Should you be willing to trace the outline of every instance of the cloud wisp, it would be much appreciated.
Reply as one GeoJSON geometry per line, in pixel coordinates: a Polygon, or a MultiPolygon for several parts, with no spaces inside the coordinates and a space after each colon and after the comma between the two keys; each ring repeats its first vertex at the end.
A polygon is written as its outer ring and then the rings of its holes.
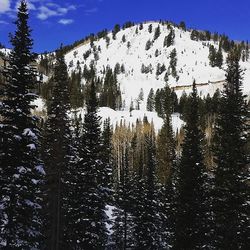
{"type": "Polygon", "coordinates": [[[66,25],[72,24],[74,21],[73,19],[60,19],[58,22],[59,24],[66,25]]]}

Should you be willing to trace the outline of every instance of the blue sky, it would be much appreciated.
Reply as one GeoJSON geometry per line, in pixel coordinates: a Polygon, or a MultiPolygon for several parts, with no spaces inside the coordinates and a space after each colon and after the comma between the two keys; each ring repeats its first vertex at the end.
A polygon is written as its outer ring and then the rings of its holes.
{"type": "MultiPolygon", "coordinates": [[[[45,50],[53,50],[61,44],[69,44],[84,37],[90,33],[95,33],[105,28],[110,29],[117,23],[122,24],[127,21],[138,22],[152,20],[170,20],[178,23],[184,19],[188,27],[216,31],[229,35],[231,39],[240,40],[250,40],[250,0],[149,0],[28,0],[30,8],[30,24],[33,30],[34,48],[35,52],[41,52],[45,50]]],[[[9,32],[13,32],[14,26],[12,23],[15,18],[16,8],[19,0],[0,0],[0,42],[8,46],[8,36],[9,32]]]]}

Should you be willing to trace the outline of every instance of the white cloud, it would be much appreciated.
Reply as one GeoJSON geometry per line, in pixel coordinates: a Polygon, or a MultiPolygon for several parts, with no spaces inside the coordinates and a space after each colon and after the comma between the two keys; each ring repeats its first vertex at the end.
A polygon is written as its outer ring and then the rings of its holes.
{"type": "Polygon", "coordinates": [[[40,6],[38,9],[38,11],[37,18],[41,20],[45,20],[49,18],[49,17],[56,16],[62,16],[66,15],[69,11],[74,10],[77,8],[73,5],[71,5],[64,7],[63,7],[57,4],[53,3],[50,2],[45,5],[40,6]]]}
{"type": "Polygon", "coordinates": [[[10,11],[11,0],[0,0],[0,13],[4,13],[8,11],[10,11]]]}
{"type": "Polygon", "coordinates": [[[66,25],[72,24],[74,21],[73,19],[60,19],[58,22],[59,24],[66,25]]]}

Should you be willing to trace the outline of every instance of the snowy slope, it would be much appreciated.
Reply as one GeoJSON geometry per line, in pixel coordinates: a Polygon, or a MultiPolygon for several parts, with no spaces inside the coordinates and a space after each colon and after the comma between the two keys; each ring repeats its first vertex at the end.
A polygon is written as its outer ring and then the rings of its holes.
{"type": "MultiPolygon", "coordinates": [[[[153,88],[155,91],[165,85],[164,78],[166,71],[157,78],[156,73],[157,63],[164,64],[168,68],[170,60],[169,56],[174,47],[177,51],[177,70],[179,77],[178,81],[170,75],[168,83],[171,87],[187,85],[191,85],[194,79],[199,83],[210,83],[204,86],[198,86],[198,92],[202,95],[213,94],[217,88],[221,88],[223,83],[214,84],[209,82],[221,81],[225,79],[225,74],[224,70],[217,67],[212,68],[209,64],[208,53],[209,55],[209,44],[213,44],[218,50],[218,44],[211,41],[208,42],[194,41],[190,39],[190,31],[184,31],[178,28],[174,27],[175,35],[175,42],[173,46],[168,47],[163,47],[164,39],[170,32],[166,25],[160,24],[157,22],[144,23],[142,30],[139,30],[139,24],[116,33],[116,40],[112,40],[112,33],[109,33],[110,43],[108,47],[104,38],[94,42],[94,46],[101,50],[98,54],[99,59],[95,61],[93,52],[85,61],[82,55],[91,49],[90,43],[86,43],[67,53],[66,58],[67,65],[73,64],[69,71],[74,70],[79,60],[82,69],[86,63],[87,66],[93,61],[99,76],[102,76],[102,69],[109,65],[113,70],[117,62],[125,65],[125,74],[118,74],[118,81],[121,87],[123,100],[125,100],[127,108],[132,100],[135,100],[138,96],[141,88],[143,88],[145,100],[146,101],[150,88],[153,88]],[[154,39],[154,31],[159,24],[160,26],[161,34],[154,42],[152,46],[149,50],[145,51],[146,42],[154,39]],[[153,68],[152,74],[141,74],[142,63],[147,67],[150,63],[153,68]],[[148,29],[149,25],[153,25],[152,33],[149,33],[148,29]],[[159,56],[155,57],[155,52],[158,48],[159,56]],[[121,42],[124,35],[126,39],[126,42],[121,42]],[[127,46],[127,41],[131,45],[129,49],[127,46]],[[137,28],[138,34],[135,33],[137,28]]],[[[245,71],[244,88],[245,93],[250,94],[250,62],[241,62],[242,67],[245,71]]],[[[183,90],[177,90],[177,94],[180,96],[183,90]]],[[[225,67],[225,61],[226,55],[224,52],[224,63],[223,67],[225,67]]],[[[140,109],[145,110],[145,104],[140,109]]],[[[190,92],[190,88],[184,91],[190,92]]]]}

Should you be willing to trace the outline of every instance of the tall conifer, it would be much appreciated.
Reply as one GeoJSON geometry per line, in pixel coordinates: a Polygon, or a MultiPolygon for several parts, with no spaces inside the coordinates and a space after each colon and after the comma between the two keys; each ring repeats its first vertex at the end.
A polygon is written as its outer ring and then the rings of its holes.
{"type": "Polygon", "coordinates": [[[36,73],[33,65],[35,58],[32,50],[33,42],[31,36],[31,31],[28,22],[29,16],[26,2],[22,0],[18,9],[15,34],[11,38],[11,43],[13,48],[10,54],[9,64],[5,70],[6,82],[1,89],[0,96],[0,191],[0,249],[40,249],[42,241],[42,221],[41,217],[42,207],[42,197],[41,188],[45,174],[39,156],[39,139],[40,133],[37,125],[38,119],[31,113],[35,106],[31,104],[37,97],[33,90],[36,88],[36,73]]]}

